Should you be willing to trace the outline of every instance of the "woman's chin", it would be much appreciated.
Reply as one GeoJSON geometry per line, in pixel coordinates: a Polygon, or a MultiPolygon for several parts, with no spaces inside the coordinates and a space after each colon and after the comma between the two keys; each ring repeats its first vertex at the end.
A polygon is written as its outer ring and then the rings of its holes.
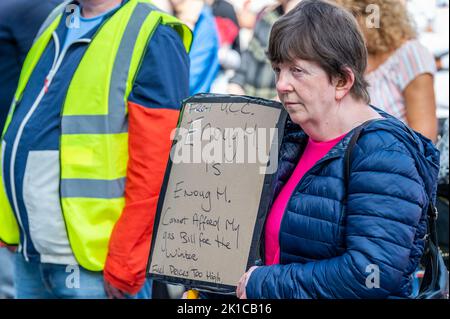
{"type": "Polygon", "coordinates": [[[299,103],[294,104],[290,103],[292,104],[283,104],[287,112],[292,113],[304,110],[304,108],[303,104],[299,103]]]}
{"type": "Polygon", "coordinates": [[[306,113],[307,112],[292,112],[294,113],[288,112],[292,121],[296,124],[300,126],[308,121],[308,117],[306,113]]]}

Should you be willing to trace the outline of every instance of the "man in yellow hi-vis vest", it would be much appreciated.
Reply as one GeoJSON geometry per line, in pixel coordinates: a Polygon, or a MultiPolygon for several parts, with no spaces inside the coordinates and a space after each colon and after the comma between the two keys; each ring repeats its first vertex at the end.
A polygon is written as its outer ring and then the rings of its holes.
{"type": "Polygon", "coordinates": [[[0,203],[0,241],[9,246],[19,245],[16,260],[16,285],[18,298],[93,298],[135,296],[145,283],[145,272],[157,202],[171,146],[170,133],[176,127],[181,101],[189,95],[189,60],[187,55],[192,39],[191,31],[175,18],[161,12],[147,0],[81,0],[64,3],[53,12],[41,28],[23,66],[18,86],[2,135],[0,203]]]}

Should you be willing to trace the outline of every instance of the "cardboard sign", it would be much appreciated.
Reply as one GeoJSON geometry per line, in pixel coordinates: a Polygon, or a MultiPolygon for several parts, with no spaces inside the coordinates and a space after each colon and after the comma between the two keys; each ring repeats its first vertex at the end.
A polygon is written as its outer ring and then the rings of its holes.
{"type": "Polygon", "coordinates": [[[271,182],[278,165],[278,152],[287,115],[280,103],[255,98],[224,95],[198,95],[184,101],[164,182],[159,200],[148,267],[148,273],[152,278],[174,284],[182,284],[188,287],[223,293],[233,293],[241,275],[260,258],[259,251],[262,230],[271,198],[271,182]]]}

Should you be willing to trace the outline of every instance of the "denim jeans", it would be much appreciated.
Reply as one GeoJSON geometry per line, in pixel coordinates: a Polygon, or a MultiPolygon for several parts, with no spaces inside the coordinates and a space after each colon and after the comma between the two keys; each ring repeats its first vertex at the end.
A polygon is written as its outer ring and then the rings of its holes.
{"type": "MultiPolygon", "coordinates": [[[[103,299],[107,298],[104,288],[104,281],[102,272],[92,272],[85,269],[78,265],[65,265],[47,264],[31,261],[27,263],[21,254],[16,254],[15,259],[15,272],[16,294],[18,299],[103,299]]],[[[147,299],[151,298],[151,282],[147,280],[146,284],[137,295],[127,297],[131,299],[147,299]]]]}
{"type": "Polygon", "coordinates": [[[13,278],[13,274],[14,254],[5,248],[0,248],[0,299],[10,298],[14,298],[15,294],[14,289],[13,278]]]}

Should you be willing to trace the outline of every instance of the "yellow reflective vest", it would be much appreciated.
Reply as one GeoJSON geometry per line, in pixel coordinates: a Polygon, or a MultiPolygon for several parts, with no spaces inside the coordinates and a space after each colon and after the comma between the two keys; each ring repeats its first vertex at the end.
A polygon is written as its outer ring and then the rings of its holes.
{"type": "MultiPolygon", "coordinates": [[[[75,257],[80,265],[91,271],[99,271],[103,270],[107,254],[109,239],[113,228],[120,216],[125,204],[124,194],[126,173],[128,158],[128,134],[127,101],[146,49],[153,33],[160,24],[172,27],[180,36],[188,52],[192,41],[192,33],[189,28],[173,17],[157,10],[148,0],[129,0],[104,23],[90,43],[71,81],[62,110],[60,144],[60,169],[61,173],[60,190],[61,205],[69,239],[75,257]]],[[[30,77],[61,20],[64,7],[59,7],[50,16],[45,26],[37,37],[24,63],[16,93],[3,131],[4,135],[10,123],[16,106],[20,100],[30,77]]],[[[19,243],[19,221],[12,210],[18,204],[7,200],[3,179],[0,188],[0,241],[14,246],[19,243]]]]}

